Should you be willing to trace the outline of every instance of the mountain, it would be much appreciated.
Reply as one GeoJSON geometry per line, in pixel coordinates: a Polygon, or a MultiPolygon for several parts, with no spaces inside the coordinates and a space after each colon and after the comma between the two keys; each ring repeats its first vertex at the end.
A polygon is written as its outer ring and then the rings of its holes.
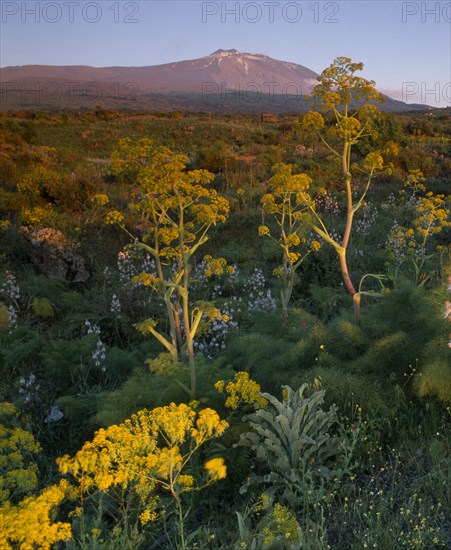
{"type": "MultiPolygon", "coordinates": [[[[83,109],[99,105],[105,108],[124,108],[162,111],[178,109],[198,111],[251,112],[270,112],[305,111],[309,104],[304,98],[317,82],[317,73],[301,65],[277,60],[261,54],[242,53],[235,49],[227,50],[220,49],[202,58],[146,67],[110,67],[29,65],[0,68],[1,110],[23,108],[66,108],[83,109]]],[[[390,99],[390,105],[397,110],[411,110],[412,106],[390,99]]]]}

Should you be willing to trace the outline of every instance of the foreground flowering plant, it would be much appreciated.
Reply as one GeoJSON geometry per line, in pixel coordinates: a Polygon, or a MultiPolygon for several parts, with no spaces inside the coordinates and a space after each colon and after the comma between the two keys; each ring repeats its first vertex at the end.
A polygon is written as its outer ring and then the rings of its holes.
{"type": "Polygon", "coordinates": [[[157,509],[161,505],[157,491],[162,490],[171,496],[176,508],[181,548],[186,548],[183,523],[184,514],[181,497],[183,493],[201,489],[226,476],[226,467],[222,458],[218,457],[208,460],[204,465],[204,474],[195,476],[190,463],[192,457],[206,442],[222,435],[228,425],[214,410],[208,408],[196,412],[197,403],[171,405],[140,411],[122,424],[99,430],[91,442],[87,442],[74,457],[65,456],[56,460],[63,474],[71,474],[76,481],[79,499],[82,504],[85,497],[99,492],[106,492],[117,501],[125,516],[118,521],[127,522],[128,503],[137,501],[141,526],[157,518],[157,509]]]}

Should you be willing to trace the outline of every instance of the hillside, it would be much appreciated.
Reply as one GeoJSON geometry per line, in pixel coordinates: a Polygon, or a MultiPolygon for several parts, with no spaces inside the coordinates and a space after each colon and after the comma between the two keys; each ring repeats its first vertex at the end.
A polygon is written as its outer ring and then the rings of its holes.
{"type": "MultiPolygon", "coordinates": [[[[267,111],[278,113],[285,112],[302,112],[309,109],[309,103],[303,97],[310,94],[318,76],[315,72],[304,66],[274,59],[261,54],[219,49],[211,54],[197,59],[152,66],[136,67],[107,67],[28,65],[1,68],[1,110],[41,108],[50,109],[88,109],[98,105],[107,108],[155,111],[183,110],[192,112],[261,113],[267,111]]],[[[407,111],[425,109],[425,105],[410,105],[388,98],[382,109],[389,111],[407,111]]]]}

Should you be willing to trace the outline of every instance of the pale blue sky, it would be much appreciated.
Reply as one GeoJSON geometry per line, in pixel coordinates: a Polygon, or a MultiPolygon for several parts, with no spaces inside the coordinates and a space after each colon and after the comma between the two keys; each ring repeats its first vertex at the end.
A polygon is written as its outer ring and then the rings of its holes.
{"type": "Polygon", "coordinates": [[[0,66],[31,64],[113,66],[144,66],[201,57],[221,48],[265,54],[274,58],[297,63],[320,73],[336,56],[343,55],[365,64],[364,76],[375,80],[378,88],[399,99],[443,106],[450,103],[451,59],[451,1],[429,1],[423,2],[388,0],[298,1],[278,0],[247,1],[149,0],[96,0],[35,0],[26,2],[15,0],[0,0],[1,10],[0,66]]]}

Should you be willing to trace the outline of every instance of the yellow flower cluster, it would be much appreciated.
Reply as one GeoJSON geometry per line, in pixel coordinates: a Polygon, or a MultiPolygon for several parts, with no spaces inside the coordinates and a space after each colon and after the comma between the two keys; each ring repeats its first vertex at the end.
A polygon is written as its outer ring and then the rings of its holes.
{"type": "Polygon", "coordinates": [[[155,512],[156,511],[154,511],[147,508],[140,514],[139,518],[142,524],[145,525],[150,522],[155,520],[157,516],[155,512]]]}
{"type": "Polygon", "coordinates": [[[263,528],[264,542],[265,544],[269,545],[274,541],[277,535],[278,540],[286,540],[289,547],[293,547],[299,543],[299,537],[300,529],[295,515],[286,507],[278,503],[274,507],[274,509],[270,516],[271,526],[263,528]]]}
{"type": "Polygon", "coordinates": [[[149,367],[150,371],[155,374],[170,377],[176,376],[180,369],[180,364],[177,358],[173,355],[169,353],[165,352],[161,352],[156,358],[144,360],[149,367]]]}
{"type": "Polygon", "coordinates": [[[105,491],[111,487],[117,485],[124,488],[133,481],[141,481],[147,483],[148,479],[142,479],[144,468],[154,467],[156,462],[154,452],[156,448],[156,437],[148,423],[144,417],[136,421],[136,425],[114,425],[105,430],[99,430],[91,442],[87,442],[79,452],[72,458],[67,455],[56,460],[62,473],[71,473],[78,481],[83,492],[98,489],[105,491]]]}
{"type": "Polygon", "coordinates": [[[178,480],[177,480],[179,484],[180,485],[186,490],[188,490],[193,487],[194,483],[194,477],[191,475],[187,475],[181,474],[183,475],[179,475],[178,480]]]}
{"type": "Polygon", "coordinates": [[[33,455],[39,453],[41,449],[40,445],[35,440],[33,435],[19,427],[13,425],[16,420],[17,411],[13,404],[5,402],[0,403],[0,417],[3,423],[0,424],[0,502],[28,494],[36,488],[38,480],[37,477],[37,466],[33,460],[33,455]]]}
{"type": "Polygon", "coordinates": [[[25,174],[17,185],[17,190],[19,193],[23,193],[31,197],[35,198],[39,197],[40,192],[53,182],[59,180],[58,173],[43,166],[36,166],[32,171],[25,174]]]}
{"type": "Polygon", "coordinates": [[[109,197],[105,194],[96,194],[88,198],[90,199],[88,200],[96,206],[103,206],[109,203],[109,197]]]}
{"type": "Polygon", "coordinates": [[[316,252],[320,250],[321,246],[321,245],[318,241],[314,240],[311,244],[311,249],[316,252]]]}
{"type": "Polygon", "coordinates": [[[294,246],[298,246],[301,242],[301,240],[299,236],[295,233],[291,233],[287,236],[286,241],[286,243],[288,247],[294,246]]]}
{"type": "Polygon", "coordinates": [[[54,212],[50,203],[44,206],[37,206],[31,209],[22,209],[22,219],[24,224],[31,225],[35,225],[46,222],[53,216],[54,212]]]}
{"type": "Polygon", "coordinates": [[[39,496],[26,498],[16,506],[7,501],[0,509],[0,549],[9,550],[16,548],[23,550],[33,550],[37,547],[41,550],[50,550],[51,546],[57,542],[71,539],[71,527],[69,523],[52,523],[50,516],[52,512],[65,498],[67,487],[67,481],[63,480],[59,485],[53,485],[44,489],[39,496]]]}
{"type": "Polygon", "coordinates": [[[34,161],[41,162],[44,166],[51,165],[55,164],[57,157],[57,149],[53,147],[45,146],[37,146],[33,153],[34,161]]]}
{"type": "Polygon", "coordinates": [[[414,194],[418,191],[426,191],[426,187],[424,183],[426,179],[423,173],[420,169],[410,169],[408,173],[406,182],[404,183],[404,187],[409,187],[413,189],[414,194]]]}
{"type": "Polygon", "coordinates": [[[357,137],[361,130],[361,125],[359,120],[353,117],[345,117],[340,120],[338,128],[338,134],[343,137],[349,140],[356,135],[357,137]]]}
{"type": "Polygon", "coordinates": [[[235,374],[234,379],[236,380],[229,382],[226,386],[223,380],[216,382],[215,387],[219,393],[223,393],[224,389],[228,396],[225,402],[225,406],[235,411],[241,403],[252,404],[256,409],[264,407],[267,405],[267,400],[260,395],[261,389],[259,384],[249,378],[249,373],[242,371],[235,374]]]}
{"type": "Polygon", "coordinates": [[[289,263],[293,264],[297,262],[301,255],[298,253],[292,252],[288,252],[287,254],[289,262],[289,263]]]}
{"type": "MultiPolygon", "coordinates": [[[[72,458],[67,455],[56,460],[62,473],[70,473],[78,480],[81,491],[86,492],[97,490],[106,491],[115,486],[119,486],[123,489],[134,489],[142,502],[149,504],[149,498],[155,503],[154,489],[158,485],[171,489],[177,483],[181,492],[189,490],[196,484],[193,476],[182,473],[192,454],[205,442],[221,435],[229,424],[220,418],[216,411],[207,408],[197,412],[185,404],[172,404],[151,410],[142,410],[120,425],[116,425],[97,431],[92,442],[87,442],[79,452],[72,458]]],[[[219,473],[209,479],[208,483],[225,476],[225,466],[217,469],[219,473]]],[[[146,514],[142,522],[146,520],[146,514]]]]}
{"type": "Polygon", "coordinates": [[[302,193],[309,189],[312,180],[307,174],[292,174],[293,165],[289,164],[278,163],[273,168],[274,174],[269,181],[272,193],[267,194],[262,197],[261,202],[264,209],[267,213],[283,212],[286,208],[290,195],[302,193]]]}
{"type": "Polygon", "coordinates": [[[257,502],[254,507],[255,512],[259,512],[267,510],[271,504],[271,497],[266,493],[262,493],[259,497],[257,502]]]}
{"type": "Polygon", "coordinates": [[[381,155],[376,152],[372,152],[367,155],[364,160],[363,165],[365,169],[369,171],[376,170],[382,170],[383,168],[383,159],[381,155]]]}
{"type": "Polygon", "coordinates": [[[124,216],[118,211],[109,211],[105,216],[105,223],[108,225],[121,224],[124,220],[124,216]]]}
{"type": "Polygon", "coordinates": [[[317,112],[308,112],[303,118],[302,123],[305,128],[318,130],[324,127],[324,120],[321,114],[317,112]]]}
{"type": "Polygon", "coordinates": [[[158,277],[156,277],[153,275],[149,273],[145,273],[143,272],[138,275],[134,276],[130,281],[134,284],[140,284],[144,286],[153,286],[159,281],[158,277]]]}
{"type": "Polygon", "coordinates": [[[420,201],[417,207],[418,216],[415,220],[416,231],[424,238],[428,238],[430,235],[439,233],[445,228],[451,226],[449,219],[450,212],[445,201],[445,195],[435,195],[431,192],[428,192],[420,201]]]}
{"type": "Polygon", "coordinates": [[[211,459],[204,464],[204,467],[207,472],[208,478],[213,481],[224,479],[226,476],[226,467],[223,458],[218,457],[211,459]]]}
{"type": "Polygon", "coordinates": [[[381,115],[381,114],[378,108],[374,105],[364,105],[359,109],[358,116],[359,120],[362,121],[367,122],[365,121],[379,120],[381,115]]]}
{"type": "MultiPolygon", "coordinates": [[[[334,109],[336,105],[340,104],[341,99],[339,94],[338,94],[334,92],[330,91],[328,92],[327,92],[323,95],[322,100],[323,107],[326,111],[334,109]]],[[[315,114],[317,113],[313,113],[311,114],[315,114]]]]}
{"type": "Polygon", "coordinates": [[[178,241],[179,235],[178,227],[170,227],[161,227],[158,231],[158,238],[160,243],[165,246],[169,246],[174,241],[178,241]]]}
{"type": "Polygon", "coordinates": [[[206,277],[210,277],[213,275],[221,275],[225,271],[229,274],[234,273],[234,266],[227,266],[227,261],[223,258],[214,258],[210,255],[205,255],[203,259],[206,263],[205,272],[206,277]]]}
{"type": "Polygon", "coordinates": [[[227,421],[221,420],[217,412],[212,409],[207,408],[202,410],[198,413],[198,417],[196,421],[196,427],[191,429],[191,435],[196,442],[197,446],[199,446],[208,440],[223,434],[228,425],[227,421]]]}

